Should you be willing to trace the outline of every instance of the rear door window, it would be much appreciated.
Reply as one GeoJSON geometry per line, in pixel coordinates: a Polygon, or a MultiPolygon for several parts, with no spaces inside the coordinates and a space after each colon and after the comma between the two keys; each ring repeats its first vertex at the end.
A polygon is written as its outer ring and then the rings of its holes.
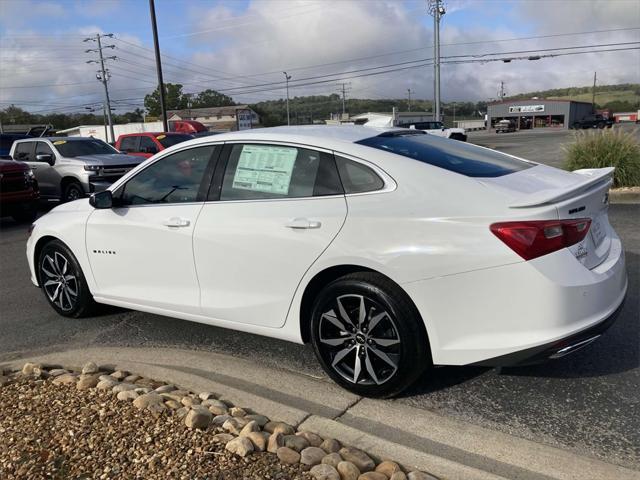
{"type": "Polygon", "coordinates": [[[222,184],[220,200],[248,200],[294,198],[341,194],[343,193],[332,155],[308,149],[279,145],[235,144],[231,149],[222,184]]]}
{"type": "Polygon", "coordinates": [[[22,142],[16,144],[13,156],[14,160],[23,161],[34,161],[35,159],[34,150],[35,146],[35,142],[22,142]]]}
{"type": "Polygon", "coordinates": [[[427,164],[470,177],[498,177],[513,173],[530,168],[536,164],[523,161],[493,150],[485,149],[463,142],[449,140],[432,135],[424,135],[393,131],[363,140],[356,143],[413,159],[427,164]]]}

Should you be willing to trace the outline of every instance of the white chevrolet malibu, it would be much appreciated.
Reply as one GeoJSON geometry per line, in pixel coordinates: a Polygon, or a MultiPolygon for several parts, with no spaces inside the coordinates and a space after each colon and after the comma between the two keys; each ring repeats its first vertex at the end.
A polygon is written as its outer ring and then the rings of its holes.
{"type": "Polygon", "coordinates": [[[588,344],[608,328],[625,297],[627,282],[622,243],[607,220],[608,194],[614,169],[563,171],[476,146],[405,129],[380,130],[361,126],[308,126],[252,130],[196,139],[171,147],[138,166],[105,191],[58,207],[35,222],[26,249],[33,283],[41,287],[49,303],[61,316],[88,316],[98,302],[298,342],[310,342],[327,374],[341,386],[364,396],[393,396],[407,387],[432,365],[513,365],[560,357],[588,344]]]}

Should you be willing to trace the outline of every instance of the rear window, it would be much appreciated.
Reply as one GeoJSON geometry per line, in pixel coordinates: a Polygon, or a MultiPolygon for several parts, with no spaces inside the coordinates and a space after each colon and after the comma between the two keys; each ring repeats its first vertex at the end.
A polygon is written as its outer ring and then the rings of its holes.
{"type": "Polygon", "coordinates": [[[356,143],[406,157],[470,177],[499,177],[530,168],[533,164],[516,159],[496,151],[481,148],[465,142],[448,140],[427,134],[421,134],[389,132],[378,136],[362,140],[356,143]]]}
{"type": "Polygon", "coordinates": [[[155,138],[161,143],[161,145],[165,148],[172,146],[185,141],[193,139],[191,135],[176,134],[174,135],[160,135],[155,138]]]}

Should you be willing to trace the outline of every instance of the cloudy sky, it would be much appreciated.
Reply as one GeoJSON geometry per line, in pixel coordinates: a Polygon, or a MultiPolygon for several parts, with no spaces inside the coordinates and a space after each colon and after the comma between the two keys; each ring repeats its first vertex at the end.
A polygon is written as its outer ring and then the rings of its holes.
{"type": "MultiPolygon", "coordinates": [[[[285,96],[283,69],[291,75],[291,96],[336,93],[344,82],[351,98],[404,98],[410,88],[412,97],[430,99],[433,95],[433,67],[429,65],[433,52],[433,23],[424,0],[155,0],[165,81],[183,84],[187,93],[212,88],[232,96],[236,101],[252,102],[285,96]]],[[[444,0],[446,11],[441,23],[442,95],[444,101],[495,99],[501,81],[505,82],[507,94],[554,88],[589,85],[596,70],[599,84],[640,82],[640,49],[504,62],[479,61],[494,58],[575,52],[579,50],[547,50],[581,46],[583,51],[640,47],[640,43],[623,45],[609,45],[640,41],[640,0],[444,0]]],[[[111,95],[120,111],[134,108],[156,85],[148,0],[0,0],[0,109],[14,103],[35,112],[78,111],[102,101],[102,85],[95,79],[96,65],[85,63],[97,56],[84,50],[96,47],[95,42],[82,42],[86,37],[100,33],[113,33],[114,37],[105,39],[105,55],[118,57],[109,61],[111,95]]]]}

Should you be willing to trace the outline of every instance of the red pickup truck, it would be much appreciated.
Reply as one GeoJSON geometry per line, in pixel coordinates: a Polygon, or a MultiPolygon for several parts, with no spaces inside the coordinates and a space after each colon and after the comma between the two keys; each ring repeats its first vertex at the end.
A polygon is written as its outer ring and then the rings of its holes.
{"type": "Polygon", "coordinates": [[[39,198],[39,191],[38,184],[34,176],[32,171],[26,163],[12,160],[6,160],[0,159],[0,217],[11,216],[18,222],[32,222],[36,217],[39,198]]]}
{"type": "Polygon", "coordinates": [[[162,150],[174,145],[194,138],[190,135],[181,133],[167,132],[145,132],[143,133],[126,134],[120,135],[116,143],[115,148],[128,154],[148,158],[162,150]]]}

